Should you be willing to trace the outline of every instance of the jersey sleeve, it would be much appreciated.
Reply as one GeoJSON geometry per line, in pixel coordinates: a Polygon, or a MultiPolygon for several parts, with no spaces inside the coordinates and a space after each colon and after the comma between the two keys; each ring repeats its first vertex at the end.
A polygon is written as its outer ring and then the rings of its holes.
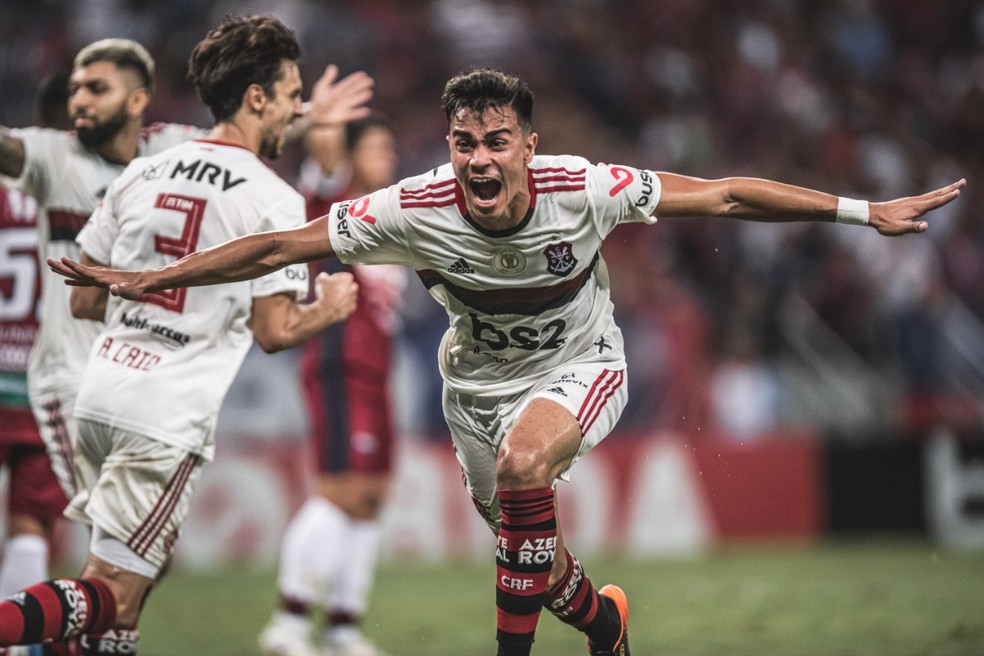
{"type": "Polygon", "coordinates": [[[659,201],[661,188],[658,176],[651,171],[623,165],[598,164],[588,168],[587,180],[589,197],[598,209],[596,214],[601,234],[606,235],[618,225],[624,223],[641,222],[652,224],[656,222],[656,217],[652,215],[659,201]]]}
{"type": "Polygon", "coordinates": [[[83,252],[100,264],[112,266],[112,250],[119,232],[119,223],[115,210],[123,178],[130,171],[125,172],[111,184],[105,195],[75,238],[83,252]]]}
{"type": "Polygon", "coordinates": [[[25,157],[23,170],[18,178],[2,178],[5,185],[19,190],[40,200],[44,199],[47,193],[47,181],[55,178],[56,164],[60,158],[63,162],[68,146],[65,140],[73,138],[66,133],[54,130],[34,127],[14,129],[10,132],[24,143],[25,157]]]}
{"type": "Polygon", "coordinates": [[[339,260],[347,264],[411,264],[411,255],[407,241],[404,215],[400,212],[400,189],[397,184],[362,197],[333,204],[328,213],[329,238],[333,249],[339,260]]]}
{"type": "MultiPolygon", "coordinates": [[[[282,293],[290,294],[299,299],[305,297],[309,290],[309,276],[307,264],[293,264],[251,281],[251,296],[256,297],[264,297],[282,293]]],[[[290,190],[290,193],[284,194],[282,200],[274,205],[261,219],[256,232],[290,229],[301,225],[305,222],[306,210],[304,200],[296,191],[290,190]]]]}

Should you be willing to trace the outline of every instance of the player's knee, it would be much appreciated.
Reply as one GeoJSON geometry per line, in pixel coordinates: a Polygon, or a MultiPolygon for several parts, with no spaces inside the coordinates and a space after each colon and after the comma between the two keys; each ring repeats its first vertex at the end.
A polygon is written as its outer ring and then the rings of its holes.
{"type": "Polygon", "coordinates": [[[500,449],[496,465],[496,481],[498,489],[526,489],[545,486],[550,484],[548,472],[549,468],[537,452],[532,450],[504,447],[500,449]]]}

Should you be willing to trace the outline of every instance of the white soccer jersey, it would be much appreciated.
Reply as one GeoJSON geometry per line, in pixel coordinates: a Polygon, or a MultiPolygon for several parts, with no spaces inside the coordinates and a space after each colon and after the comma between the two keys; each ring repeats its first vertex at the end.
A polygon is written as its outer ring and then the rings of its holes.
{"type": "MultiPolygon", "coordinates": [[[[50,393],[70,393],[75,391],[91,345],[100,328],[99,322],[73,319],[69,307],[70,287],[66,286],[62,277],[50,271],[44,264],[46,257],[79,259],[79,249],[75,241],[76,236],[102,198],[110,184],[123,170],[125,166],[111,163],[81,145],[74,133],[42,128],[24,128],[11,131],[25,144],[26,159],[23,172],[18,179],[9,181],[10,185],[36,198],[38,202],[38,252],[41,265],[43,294],[40,331],[31,353],[28,374],[29,391],[32,397],[50,393]]],[[[199,128],[174,124],[155,124],[143,129],[138,155],[150,155],[202,134],[199,128]]]]}
{"type": "MultiPolygon", "coordinates": [[[[253,281],[171,290],[145,295],[140,302],[110,297],[105,326],[93,343],[76,404],[76,417],[101,422],[184,448],[210,460],[214,454],[213,430],[224,397],[251,343],[250,317],[253,298],[283,293],[302,298],[308,291],[307,265],[294,265],[253,281]]],[[[297,227],[305,222],[304,198],[246,148],[207,140],[193,140],[152,157],[134,161],[111,187],[109,193],[78,236],[83,252],[115,268],[131,270],[161,267],[185,255],[251,233],[297,227]]]]}
{"type": "Polygon", "coordinates": [[[329,238],[340,260],[350,263],[394,263],[411,265],[434,297],[445,307],[451,323],[439,351],[439,368],[449,388],[460,393],[505,395],[519,392],[559,365],[590,361],[611,363],[611,369],[625,368],[621,333],[614,323],[606,265],[600,255],[601,242],[620,222],[656,222],[651,215],[660,197],[659,179],[653,172],[625,166],[593,164],[578,156],[535,156],[529,168],[530,212],[517,227],[496,233],[484,229],[469,218],[459,185],[449,164],[359,199],[334,204],[329,214],[329,238]]]}

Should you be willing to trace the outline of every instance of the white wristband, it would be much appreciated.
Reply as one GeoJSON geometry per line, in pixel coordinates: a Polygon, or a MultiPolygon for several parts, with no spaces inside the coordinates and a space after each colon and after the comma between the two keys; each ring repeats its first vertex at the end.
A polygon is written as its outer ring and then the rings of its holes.
{"type": "Polygon", "coordinates": [[[836,222],[839,223],[855,225],[867,225],[869,221],[869,205],[868,201],[839,197],[836,215],[836,222]]]}

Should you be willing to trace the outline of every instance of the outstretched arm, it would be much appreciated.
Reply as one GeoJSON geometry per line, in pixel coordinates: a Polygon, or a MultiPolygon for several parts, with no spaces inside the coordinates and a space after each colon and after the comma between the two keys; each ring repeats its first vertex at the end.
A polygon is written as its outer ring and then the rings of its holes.
{"type": "Polygon", "coordinates": [[[166,266],[151,270],[127,271],[98,266],[87,266],[66,258],[59,260],[48,258],[47,263],[53,271],[66,277],[68,285],[107,287],[113,295],[135,300],[145,293],[176,288],[217,284],[257,278],[291,264],[308,262],[333,256],[334,252],[328,237],[327,217],[322,217],[294,229],[251,234],[186,256],[166,266]]]}
{"type": "Polygon", "coordinates": [[[0,125],[0,174],[13,178],[19,177],[22,173],[25,161],[25,150],[23,141],[12,134],[9,128],[0,125]]]}
{"type": "Polygon", "coordinates": [[[843,201],[831,194],[763,179],[738,177],[715,180],[707,180],[674,174],[658,173],[663,189],[654,215],[662,217],[718,216],[770,222],[813,221],[864,223],[873,227],[884,235],[898,235],[914,232],[924,232],[928,227],[927,221],[918,220],[928,212],[943,206],[957,198],[966,183],[964,179],[918,196],[900,198],[884,202],[843,201]]]}

